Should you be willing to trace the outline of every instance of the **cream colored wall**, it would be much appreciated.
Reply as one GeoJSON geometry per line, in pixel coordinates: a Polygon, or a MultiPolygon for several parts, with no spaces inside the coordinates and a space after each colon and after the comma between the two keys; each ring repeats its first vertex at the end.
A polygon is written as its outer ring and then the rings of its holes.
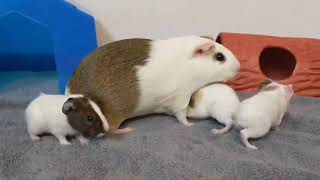
{"type": "Polygon", "coordinates": [[[299,0],[68,0],[83,10],[89,13],[95,17],[99,45],[115,40],[126,38],[138,37],[157,38],[166,38],[180,35],[195,34],[207,34],[215,36],[221,31],[254,33],[287,36],[296,36],[320,38],[320,0],[309,0],[305,1],[299,0]]]}

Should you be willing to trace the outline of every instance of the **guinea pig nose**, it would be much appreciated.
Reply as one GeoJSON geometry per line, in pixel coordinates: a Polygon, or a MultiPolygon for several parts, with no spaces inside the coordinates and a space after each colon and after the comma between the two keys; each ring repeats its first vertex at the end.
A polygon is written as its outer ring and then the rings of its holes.
{"type": "Polygon", "coordinates": [[[238,61],[236,61],[236,71],[239,71],[241,66],[240,67],[240,62],[238,61]]]}

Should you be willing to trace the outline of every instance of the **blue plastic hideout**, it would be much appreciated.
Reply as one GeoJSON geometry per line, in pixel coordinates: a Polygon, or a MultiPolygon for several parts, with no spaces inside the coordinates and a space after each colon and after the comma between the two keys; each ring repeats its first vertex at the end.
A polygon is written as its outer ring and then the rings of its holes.
{"type": "Polygon", "coordinates": [[[63,93],[67,82],[76,67],[84,56],[97,47],[95,27],[93,17],[83,12],[71,4],[63,0],[2,0],[0,3],[0,71],[47,71],[56,70],[57,72],[60,93],[63,93]]]}

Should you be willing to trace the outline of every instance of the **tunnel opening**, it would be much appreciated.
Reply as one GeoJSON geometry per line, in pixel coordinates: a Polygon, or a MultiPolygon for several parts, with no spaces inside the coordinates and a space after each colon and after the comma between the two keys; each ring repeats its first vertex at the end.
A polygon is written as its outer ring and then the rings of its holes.
{"type": "Polygon", "coordinates": [[[259,57],[259,62],[260,68],[263,74],[267,77],[273,80],[283,80],[289,78],[293,74],[296,64],[296,59],[294,55],[288,50],[280,47],[267,47],[262,50],[259,57]]]}

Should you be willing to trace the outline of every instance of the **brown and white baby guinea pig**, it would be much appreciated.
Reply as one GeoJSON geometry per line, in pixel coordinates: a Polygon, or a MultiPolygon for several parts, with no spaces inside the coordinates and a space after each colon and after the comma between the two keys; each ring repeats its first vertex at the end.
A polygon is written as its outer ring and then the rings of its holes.
{"type": "Polygon", "coordinates": [[[66,135],[77,136],[81,144],[86,144],[90,141],[86,138],[91,138],[103,135],[103,134],[109,130],[109,126],[105,117],[96,103],[80,94],[76,95],[49,95],[41,93],[38,97],[33,100],[27,107],[25,112],[29,135],[34,142],[41,139],[39,135],[45,133],[50,133],[58,139],[61,145],[68,145],[72,144],[66,139],[66,135]]]}
{"type": "Polygon", "coordinates": [[[100,134],[105,132],[103,122],[105,118],[100,109],[97,105],[87,98],[83,97],[74,98],[70,97],[64,104],[62,108],[62,112],[65,114],[70,125],[73,128],[79,132],[85,137],[86,137],[92,138],[97,136],[100,134]]]}

